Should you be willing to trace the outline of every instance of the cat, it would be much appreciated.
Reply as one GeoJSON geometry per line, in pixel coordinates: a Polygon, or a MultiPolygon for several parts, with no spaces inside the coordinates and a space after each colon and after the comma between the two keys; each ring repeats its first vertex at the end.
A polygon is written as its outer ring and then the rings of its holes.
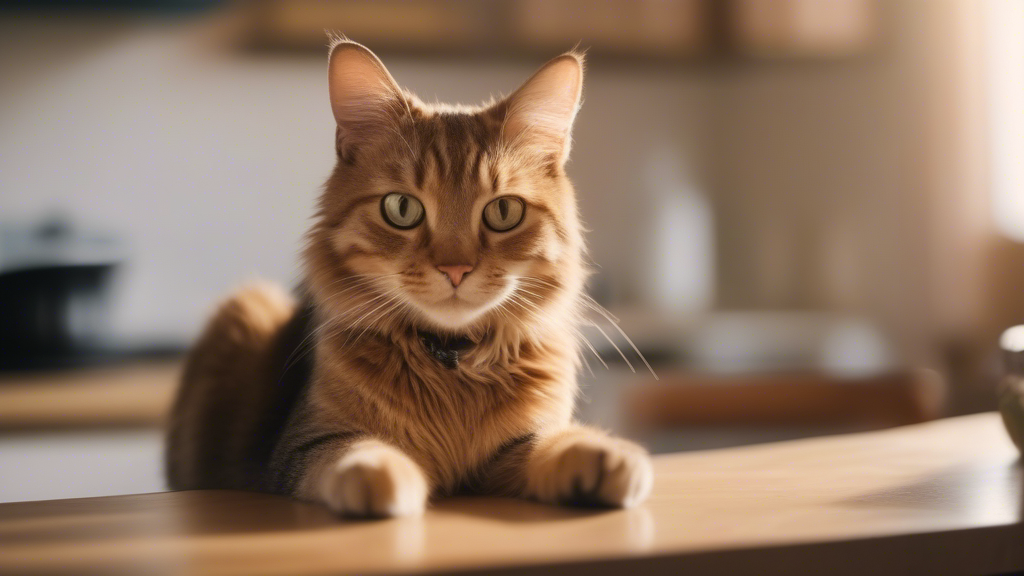
{"type": "Polygon", "coordinates": [[[170,422],[165,460],[171,489],[231,488],[266,491],[322,503],[341,516],[387,517],[423,514],[430,498],[459,493],[524,497],[547,503],[628,507],[642,503],[651,491],[653,473],[649,455],[640,445],[573,422],[580,358],[580,323],[586,309],[584,247],[574,190],[564,170],[570,152],[571,130],[581,99],[584,57],[572,51],[549,61],[509,97],[477,107],[426,104],[398,86],[380,60],[361,44],[338,38],[328,52],[329,101],[336,121],[336,166],[325,186],[303,255],[304,281],[298,302],[275,285],[258,284],[244,288],[221,305],[190,352],[170,422]]]}

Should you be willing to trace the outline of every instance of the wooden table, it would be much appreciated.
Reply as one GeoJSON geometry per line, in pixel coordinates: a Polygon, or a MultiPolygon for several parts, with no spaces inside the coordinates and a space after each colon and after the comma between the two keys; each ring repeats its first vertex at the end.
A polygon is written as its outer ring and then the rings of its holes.
{"type": "Polygon", "coordinates": [[[603,573],[804,573],[810,571],[838,574],[990,574],[1024,570],[1024,535],[1021,461],[995,414],[982,414],[879,432],[656,458],[656,487],[645,506],[629,511],[579,511],[507,500],[461,498],[437,503],[424,518],[366,522],[339,521],[318,507],[264,495],[229,492],[186,492],[0,505],[0,571],[4,574],[122,572],[221,574],[306,574],[386,572],[428,573],[461,570],[480,573],[586,574],[603,573]]]}

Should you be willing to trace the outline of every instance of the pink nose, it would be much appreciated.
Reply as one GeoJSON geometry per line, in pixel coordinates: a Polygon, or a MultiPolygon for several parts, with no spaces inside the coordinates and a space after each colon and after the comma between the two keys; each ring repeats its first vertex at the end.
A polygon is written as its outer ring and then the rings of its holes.
{"type": "Polygon", "coordinates": [[[467,265],[440,265],[436,268],[447,277],[448,277],[453,287],[458,287],[465,275],[466,275],[473,270],[473,266],[467,265]]]}

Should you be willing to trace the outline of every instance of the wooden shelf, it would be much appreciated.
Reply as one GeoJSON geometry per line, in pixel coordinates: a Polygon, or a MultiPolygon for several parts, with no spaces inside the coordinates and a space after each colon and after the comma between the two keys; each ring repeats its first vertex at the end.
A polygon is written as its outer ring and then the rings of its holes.
{"type": "Polygon", "coordinates": [[[265,0],[243,4],[239,8],[245,16],[249,44],[262,48],[323,49],[326,43],[325,30],[343,34],[376,50],[421,54],[501,55],[550,56],[577,46],[595,53],[617,56],[643,56],[665,58],[690,57],[710,48],[710,11],[706,0],[638,0],[626,2],[592,2],[588,0],[496,0],[485,2],[470,2],[463,0],[405,0],[397,2],[378,2],[371,0],[353,0],[333,3],[314,0],[265,0]]]}
{"type": "Polygon", "coordinates": [[[877,8],[872,0],[729,0],[726,18],[728,42],[733,53],[762,58],[773,57],[832,57],[853,55],[868,50],[876,35],[877,8]]]}
{"type": "Polygon", "coordinates": [[[248,46],[266,49],[324,49],[327,42],[326,31],[343,34],[376,50],[416,55],[507,56],[548,57],[578,45],[592,54],[615,58],[638,58],[658,60],[681,60],[720,54],[744,57],[829,58],[863,53],[875,39],[877,22],[875,0],[639,0],[617,1],[567,0],[490,0],[482,3],[463,0],[425,0],[324,2],[319,0],[257,0],[235,4],[248,46]]]}

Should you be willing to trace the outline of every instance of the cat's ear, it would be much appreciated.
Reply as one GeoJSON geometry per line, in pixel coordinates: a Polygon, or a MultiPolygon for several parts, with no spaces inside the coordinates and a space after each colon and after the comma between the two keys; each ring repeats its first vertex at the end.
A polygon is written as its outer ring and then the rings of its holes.
{"type": "Polygon", "coordinates": [[[554,157],[561,165],[568,159],[571,143],[571,129],[580,104],[583,79],[583,56],[572,51],[548,62],[501,104],[505,115],[502,136],[510,146],[527,146],[539,153],[554,157]]]}
{"type": "Polygon", "coordinates": [[[335,41],[330,50],[328,69],[329,91],[332,110],[338,126],[338,150],[341,154],[344,148],[362,139],[387,130],[387,124],[395,122],[396,115],[405,109],[405,101],[402,91],[377,56],[360,44],[343,39],[335,41]]]}

